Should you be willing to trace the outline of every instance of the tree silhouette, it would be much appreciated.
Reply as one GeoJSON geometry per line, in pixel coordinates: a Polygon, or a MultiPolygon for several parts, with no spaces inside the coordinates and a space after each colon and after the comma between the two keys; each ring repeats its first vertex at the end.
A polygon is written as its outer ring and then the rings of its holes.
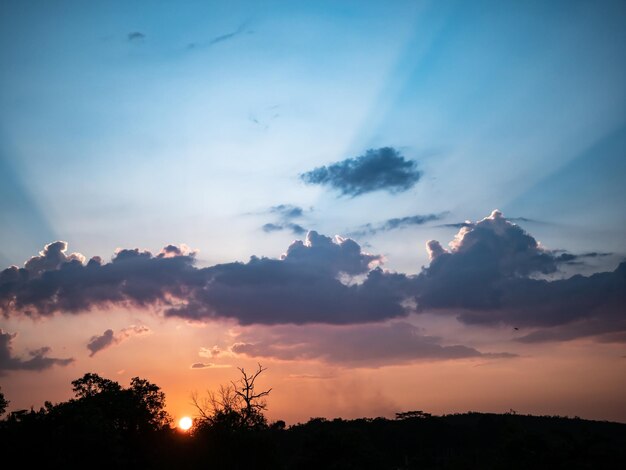
{"type": "Polygon", "coordinates": [[[260,425],[266,424],[265,418],[262,413],[267,407],[264,397],[268,396],[272,389],[269,389],[255,394],[255,382],[259,375],[267,369],[258,364],[258,368],[255,373],[248,375],[243,368],[238,368],[242,375],[237,383],[231,382],[236,395],[240,398],[244,405],[241,411],[242,417],[243,425],[247,427],[254,427],[260,425]]]}
{"type": "Polygon", "coordinates": [[[5,399],[5,397],[0,388],[0,415],[2,415],[5,411],[8,406],[9,402],[9,401],[5,399]]]}
{"type": "Polygon", "coordinates": [[[223,385],[215,392],[209,391],[206,398],[200,399],[196,393],[192,393],[192,403],[198,411],[197,427],[217,427],[235,429],[246,429],[263,428],[267,426],[267,421],[263,412],[268,407],[264,399],[271,392],[272,388],[256,393],[255,388],[257,378],[267,369],[258,364],[258,368],[253,374],[248,374],[244,368],[238,368],[242,377],[237,381],[233,381],[228,385],[223,385]]]}
{"type": "Polygon", "coordinates": [[[122,388],[118,383],[108,379],[100,377],[98,374],[92,373],[86,373],[84,376],[71,382],[73,387],[72,389],[77,399],[92,397],[103,393],[107,393],[111,394],[120,392],[122,388]]]}

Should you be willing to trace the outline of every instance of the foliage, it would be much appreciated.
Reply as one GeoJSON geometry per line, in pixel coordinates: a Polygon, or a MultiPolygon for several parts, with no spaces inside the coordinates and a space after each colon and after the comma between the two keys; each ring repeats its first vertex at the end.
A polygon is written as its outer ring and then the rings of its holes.
{"type": "Polygon", "coordinates": [[[264,400],[270,390],[259,392],[253,386],[264,369],[260,366],[251,376],[241,369],[242,379],[221,388],[199,403],[200,425],[190,434],[173,430],[164,411],[165,397],[159,387],[143,379],[133,378],[127,388],[95,374],[86,374],[72,383],[75,397],[65,402],[54,404],[47,402],[38,412],[32,409],[13,412],[0,422],[0,451],[4,455],[18,456],[22,467],[61,468],[95,467],[168,469],[172,468],[263,469],[281,470],[334,469],[385,470],[436,469],[555,469],[619,469],[626,468],[626,424],[590,421],[550,416],[527,416],[511,412],[502,414],[470,413],[434,417],[420,410],[397,413],[397,419],[378,418],[349,420],[317,418],[289,427],[282,420],[268,425],[263,413],[266,408],[264,400]]]}
{"type": "Polygon", "coordinates": [[[0,415],[2,415],[5,411],[9,404],[9,401],[5,399],[5,397],[0,388],[0,415]]]}
{"type": "Polygon", "coordinates": [[[164,410],[165,396],[158,386],[137,377],[132,379],[129,387],[125,388],[116,382],[92,373],[88,373],[71,383],[75,397],[66,402],[55,404],[48,402],[38,411],[21,410],[10,414],[5,424],[11,431],[7,439],[15,450],[25,446],[34,446],[40,450],[31,458],[40,458],[59,466],[65,466],[68,461],[77,461],[92,455],[99,455],[102,462],[121,467],[131,461],[139,459],[158,433],[169,430],[170,418],[164,410]]]}

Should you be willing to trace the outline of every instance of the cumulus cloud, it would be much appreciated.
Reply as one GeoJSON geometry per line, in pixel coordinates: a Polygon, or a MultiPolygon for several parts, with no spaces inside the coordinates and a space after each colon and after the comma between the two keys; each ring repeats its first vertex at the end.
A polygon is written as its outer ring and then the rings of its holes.
{"type": "Polygon", "coordinates": [[[417,225],[423,225],[429,222],[440,220],[446,216],[446,213],[441,213],[437,214],[430,214],[407,216],[399,218],[391,218],[377,224],[368,223],[359,228],[359,230],[351,233],[354,235],[372,235],[381,232],[404,228],[417,225]]]}
{"type": "MultiPolygon", "coordinates": [[[[194,253],[183,247],[168,246],[156,255],[136,249],[119,249],[109,263],[95,257],[86,262],[79,254],[66,254],[67,246],[62,242],[54,242],[20,268],[13,266],[0,272],[0,311],[6,316],[20,314],[38,317],[59,313],[68,314],[114,306],[155,309],[167,315],[203,321],[219,318],[232,318],[240,324],[359,324],[382,321],[422,312],[456,316],[462,323],[491,326],[504,325],[520,328],[520,334],[528,335],[527,341],[570,339],[583,336],[623,337],[616,333],[626,331],[626,262],[613,271],[558,279],[561,267],[584,255],[590,258],[605,254],[601,251],[575,255],[546,249],[519,226],[509,221],[497,210],[488,217],[462,227],[446,248],[435,239],[426,243],[431,262],[416,275],[390,272],[381,268],[382,256],[364,252],[358,243],[348,238],[331,238],[312,231],[302,240],[294,241],[280,258],[260,258],[253,255],[247,263],[235,262],[200,268],[194,266],[194,253]]],[[[109,336],[102,335],[101,343],[106,343],[109,336]]]]}
{"type": "Polygon", "coordinates": [[[417,165],[415,161],[405,159],[396,149],[389,147],[370,149],[363,155],[353,158],[349,158],[333,164],[316,168],[299,176],[307,184],[325,185],[339,191],[342,195],[357,196],[377,190],[385,190],[391,193],[396,193],[406,191],[415,185],[421,177],[421,172],[417,170],[417,165]]]}
{"type": "Polygon", "coordinates": [[[404,315],[407,309],[402,305],[405,295],[400,286],[407,276],[382,271],[375,267],[382,263],[382,257],[364,252],[355,241],[339,237],[331,238],[312,231],[308,233],[306,239],[293,242],[280,259],[252,257],[247,263],[228,263],[200,269],[193,266],[195,256],[167,248],[161,252],[174,256],[160,256],[136,249],[118,250],[110,263],[94,258],[85,264],[73,258],[43,272],[33,273],[24,268],[11,267],[0,272],[0,310],[5,316],[18,313],[33,316],[44,316],[56,313],[73,313],[119,305],[137,308],[154,308],[165,310],[166,315],[183,317],[201,321],[214,318],[232,318],[243,324],[308,323],[312,322],[345,323],[374,321],[404,315]],[[339,278],[364,275],[366,281],[357,285],[346,285],[339,278]]]}
{"type": "Polygon", "coordinates": [[[73,362],[73,358],[61,359],[47,356],[50,351],[50,347],[42,347],[29,353],[30,357],[28,360],[13,356],[12,349],[12,343],[18,333],[11,334],[0,329],[0,374],[12,370],[30,370],[39,371],[47,369],[55,365],[65,366],[73,362]]]}
{"type": "Polygon", "coordinates": [[[91,337],[86,348],[90,350],[90,357],[92,357],[98,352],[120,343],[132,337],[144,335],[151,333],[151,330],[146,325],[131,325],[130,327],[124,328],[115,334],[112,329],[106,329],[102,335],[95,335],[91,337]]]}
{"type": "Polygon", "coordinates": [[[74,261],[82,263],[85,261],[85,257],[78,253],[64,254],[67,250],[67,243],[62,241],[56,241],[45,246],[44,250],[40,251],[38,256],[34,256],[25,262],[24,268],[31,274],[37,276],[46,271],[54,270],[58,269],[61,265],[74,261]]]}
{"type": "Polygon", "coordinates": [[[232,352],[255,358],[266,358],[293,361],[313,360],[356,367],[379,367],[384,365],[423,361],[485,357],[514,357],[507,353],[484,354],[473,348],[461,345],[443,345],[440,337],[424,335],[421,330],[408,322],[400,321],[389,324],[372,324],[335,327],[320,325],[301,327],[278,327],[273,329],[260,341],[255,341],[252,335],[243,335],[243,340],[231,346],[232,352]]]}
{"type": "Polygon", "coordinates": [[[416,298],[420,311],[437,311],[456,314],[461,322],[468,324],[496,325],[503,324],[521,328],[536,328],[544,330],[529,334],[527,340],[569,339],[626,330],[626,263],[622,263],[615,271],[600,273],[587,277],[577,275],[567,279],[547,280],[539,277],[556,273],[560,265],[570,263],[575,256],[547,250],[520,227],[505,219],[499,211],[494,211],[490,216],[470,226],[463,227],[445,250],[437,240],[426,243],[432,262],[415,278],[416,298]]]}
{"type": "Polygon", "coordinates": [[[167,314],[200,320],[217,316],[235,318],[242,324],[312,323],[317,322],[337,324],[374,321],[406,314],[402,301],[405,295],[399,287],[406,276],[389,273],[372,267],[382,262],[382,257],[363,252],[358,244],[352,240],[339,237],[332,239],[313,231],[308,233],[304,241],[299,240],[292,243],[285,254],[279,259],[252,257],[248,263],[231,263],[219,265],[206,269],[206,275],[212,280],[202,289],[196,289],[185,305],[168,310],[167,314]],[[357,285],[346,285],[338,279],[343,275],[366,275],[365,281],[357,285]]]}

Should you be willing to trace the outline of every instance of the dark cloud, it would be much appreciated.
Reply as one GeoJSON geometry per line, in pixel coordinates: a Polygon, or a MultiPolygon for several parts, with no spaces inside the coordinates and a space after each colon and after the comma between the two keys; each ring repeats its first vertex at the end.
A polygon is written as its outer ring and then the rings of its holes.
{"type": "Polygon", "coordinates": [[[56,313],[73,313],[118,305],[139,308],[151,307],[165,310],[167,315],[202,320],[224,317],[237,319],[242,324],[308,323],[312,322],[341,323],[367,322],[404,315],[407,309],[401,304],[406,295],[401,285],[407,281],[406,276],[371,268],[382,262],[382,257],[363,252],[355,241],[338,237],[334,239],[309,231],[305,240],[294,241],[280,259],[252,257],[248,263],[228,263],[201,269],[193,267],[194,255],[166,248],[160,253],[169,253],[171,257],[156,255],[136,249],[119,250],[109,264],[93,258],[85,264],[72,257],[48,270],[36,274],[24,268],[11,267],[0,272],[0,311],[6,316],[18,313],[33,316],[44,316],[56,313]],[[347,285],[338,279],[345,276],[363,275],[366,279],[361,284],[347,285]]]}
{"type": "Polygon", "coordinates": [[[446,227],[459,229],[463,228],[468,227],[470,228],[474,226],[474,223],[469,221],[464,221],[466,222],[449,223],[443,224],[438,225],[438,227],[446,227]]]}
{"type": "Polygon", "coordinates": [[[218,318],[231,318],[242,324],[348,324],[377,322],[422,312],[456,316],[462,323],[481,325],[508,325],[519,329],[528,341],[568,339],[584,336],[599,337],[626,331],[626,263],[622,263],[615,271],[563,278],[560,269],[580,258],[604,255],[601,251],[575,255],[545,249],[529,234],[495,210],[489,217],[461,228],[447,249],[433,239],[426,244],[432,261],[417,276],[381,270],[382,257],[364,252],[354,240],[338,237],[332,239],[311,230],[305,240],[294,241],[280,259],[252,257],[247,263],[226,263],[200,269],[194,266],[194,253],[183,247],[168,246],[156,255],[136,249],[119,250],[110,263],[94,257],[86,263],[80,254],[67,255],[64,242],[54,242],[20,268],[14,266],[0,272],[0,311],[6,316],[17,314],[44,316],[56,313],[72,313],[115,306],[157,309],[168,315],[203,321],[218,318]]]}
{"type": "Polygon", "coordinates": [[[108,329],[101,335],[92,336],[87,344],[87,348],[91,351],[90,356],[92,356],[99,351],[107,348],[113,344],[115,344],[114,332],[110,329],[108,329]]]}
{"type": "Polygon", "coordinates": [[[417,165],[415,161],[405,159],[396,149],[389,147],[370,149],[363,155],[353,158],[349,158],[331,165],[319,167],[300,175],[301,179],[308,184],[325,185],[337,190],[343,195],[358,196],[372,191],[385,190],[391,193],[403,192],[414,186],[420,180],[421,172],[417,170],[417,165]]]}
{"type": "Polygon", "coordinates": [[[611,256],[614,254],[610,252],[587,252],[589,253],[585,253],[577,255],[577,257],[582,258],[589,258],[606,257],[611,256]]]}
{"type": "Polygon", "coordinates": [[[268,212],[278,217],[279,221],[272,223],[266,223],[261,227],[264,232],[269,233],[287,230],[296,235],[303,235],[307,233],[307,230],[300,224],[293,222],[294,219],[302,218],[304,212],[302,208],[300,207],[288,204],[281,204],[270,208],[268,212]]]}
{"type": "Polygon", "coordinates": [[[86,347],[91,351],[90,356],[94,356],[97,352],[118,344],[134,336],[149,334],[151,331],[147,326],[141,325],[132,325],[121,330],[115,335],[112,329],[108,329],[101,335],[96,335],[91,337],[86,347]]]}
{"type": "Polygon", "coordinates": [[[373,321],[403,315],[407,312],[402,304],[405,295],[400,287],[406,277],[371,268],[381,261],[381,257],[363,252],[357,243],[349,239],[334,239],[309,231],[305,241],[294,241],[280,260],[252,257],[248,263],[229,263],[207,268],[206,272],[212,281],[203,289],[195,290],[186,305],[170,309],[167,314],[200,320],[217,316],[235,318],[242,324],[260,323],[265,324],[292,323],[299,324],[316,322],[338,324],[373,321]],[[366,275],[362,284],[346,285],[339,280],[340,275],[366,275]]]}
{"type": "Polygon", "coordinates": [[[275,327],[264,340],[258,341],[249,341],[238,342],[231,347],[231,352],[257,358],[267,358],[292,361],[314,360],[358,367],[378,367],[390,364],[398,364],[424,360],[439,360],[484,357],[514,357],[510,354],[483,354],[473,348],[461,345],[443,346],[441,338],[424,335],[418,328],[407,322],[397,322],[389,324],[374,324],[334,327],[319,325],[303,327],[275,327]]]}
{"type": "Polygon", "coordinates": [[[136,31],[128,33],[127,38],[130,42],[142,41],[147,36],[143,33],[138,31],[136,31]]]}
{"type": "Polygon", "coordinates": [[[350,234],[354,235],[371,235],[382,232],[418,225],[422,225],[434,221],[440,220],[445,217],[447,213],[441,213],[439,214],[435,214],[417,215],[388,219],[382,223],[374,224],[369,223],[364,225],[358,230],[350,234]]]}
{"type": "Polygon", "coordinates": [[[189,253],[176,256],[167,248],[158,255],[136,249],[124,249],[117,252],[110,263],[103,263],[99,257],[92,258],[85,264],[75,255],[65,256],[65,242],[57,242],[47,246],[40,256],[31,258],[23,268],[12,266],[0,272],[0,311],[6,316],[13,312],[19,312],[31,316],[47,316],[58,312],[76,313],[94,308],[105,308],[115,305],[141,307],[171,304],[171,299],[183,299],[190,288],[203,285],[206,279],[201,272],[193,267],[194,253],[189,253]],[[41,264],[46,264],[47,268],[42,271],[41,264]]]}
{"type": "Polygon", "coordinates": [[[66,366],[75,360],[71,358],[61,359],[47,356],[50,351],[50,347],[44,347],[30,352],[30,359],[23,359],[13,356],[11,343],[17,334],[11,334],[0,329],[0,374],[12,370],[30,370],[39,371],[47,369],[55,365],[66,366]]]}
{"type": "Polygon", "coordinates": [[[269,211],[270,213],[278,215],[283,220],[290,220],[302,217],[304,212],[301,207],[288,204],[281,204],[276,206],[272,206],[269,211]]]}
{"type": "Polygon", "coordinates": [[[436,241],[429,241],[427,245],[432,262],[415,278],[416,300],[420,311],[437,311],[456,314],[462,323],[490,325],[506,324],[519,328],[534,328],[538,330],[526,336],[525,341],[540,341],[554,339],[571,339],[626,330],[626,263],[622,263],[614,272],[597,273],[588,277],[577,275],[567,279],[547,280],[540,276],[555,274],[561,264],[570,264],[577,256],[545,250],[535,239],[518,226],[505,219],[500,212],[494,211],[490,217],[461,229],[447,251],[436,241]]]}
{"type": "Polygon", "coordinates": [[[481,221],[461,229],[452,243],[449,251],[444,249],[437,241],[428,241],[427,246],[431,260],[430,266],[420,274],[421,295],[420,300],[423,305],[434,306],[489,307],[495,299],[484,287],[512,278],[523,278],[533,274],[551,274],[556,272],[559,260],[554,254],[540,247],[535,239],[518,226],[507,221],[499,211],[493,211],[492,215],[481,221]]]}
{"type": "Polygon", "coordinates": [[[288,230],[292,232],[293,234],[298,235],[302,235],[308,232],[306,229],[300,225],[295,223],[267,223],[262,226],[262,230],[267,233],[272,233],[272,232],[288,230]]]}
{"type": "Polygon", "coordinates": [[[233,32],[220,35],[214,37],[207,42],[193,42],[188,44],[187,46],[188,50],[206,47],[210,47],[215,45],[232,39],[245,33],[250,34],[254,32],[248,28],[250,21],[247,21],[243,23],[233,32]]]}

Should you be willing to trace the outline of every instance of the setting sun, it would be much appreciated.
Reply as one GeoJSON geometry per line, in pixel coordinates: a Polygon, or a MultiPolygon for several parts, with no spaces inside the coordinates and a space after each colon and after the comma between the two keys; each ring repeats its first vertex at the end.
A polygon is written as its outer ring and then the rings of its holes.
{"type": "Polygon", "coordinates": [[[192,418],[185,416],[180,419],[178,424],[180,429],[185,431],[189,430],[192,426],[193,422],[192,418]]]}

